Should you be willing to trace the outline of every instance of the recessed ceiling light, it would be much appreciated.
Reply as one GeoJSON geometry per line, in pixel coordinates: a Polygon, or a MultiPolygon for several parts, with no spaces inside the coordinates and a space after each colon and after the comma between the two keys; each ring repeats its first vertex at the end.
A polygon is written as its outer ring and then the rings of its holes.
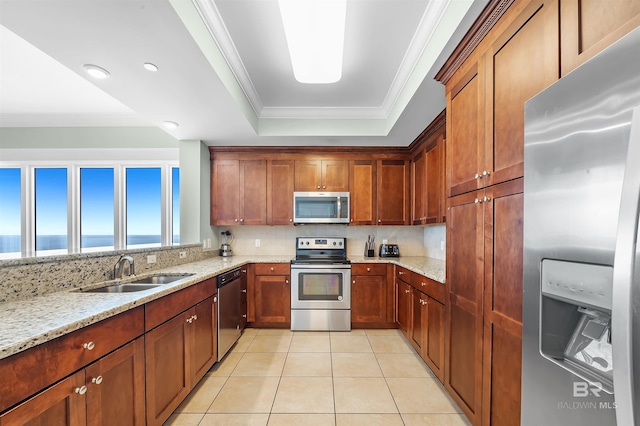
{"type": "Polygon", "coordinates": [[[143,64],[144,68],[148,70],[149,71],[154,72],[158,71],[158,67],[154,64],[149,62],[143,64]]]}
{"type": "Polygon", "coordinates": [[[95,65],[89,64],[84,64],[83,67],[88,74],[94,78],[99,79],[105,79],[109,77],[110,73],[106,70],[105,69],[95,65]]]}
{"type": "Polygon", "coordinates": [[[175,129],[180,126],[179,125],[178,123],[171,121],[164,121],[163,123],[166,128],[171,129],[175,129]]]}
{"type": "Polygon", "coordinates": [[[333,83],[341,80],[344,43],[346,12],[346,0],[278,0],[282,20],[295,78],[299,82],[312,84],[333,83]]]}

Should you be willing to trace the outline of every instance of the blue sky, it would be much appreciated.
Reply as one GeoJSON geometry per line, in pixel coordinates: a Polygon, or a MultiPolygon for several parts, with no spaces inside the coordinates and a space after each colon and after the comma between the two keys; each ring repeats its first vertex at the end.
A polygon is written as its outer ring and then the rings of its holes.
{"type": "Polygon", "coordinates": [[[128,168],[126,180],[127,184],[127,235],[159,235],[161,231],[161,168],[128,168]]]}
{"type": "Polygon", "coordinates": [[[0,235],[20,235],[20,169],[10,168],[0,168],[0,235]]]}
{"type": "Polygon", "coordinates": [[[35,187],[36,235],[67,235],[67,168],[35,168],[35,187]]]}
{"type": "Polygon", "coordinates": [[[114,231],[114,172],[112,168],[81,168],[81,188],[80,192],[81,206],[81,231],[82,235],[113,235],[114,231]]]}

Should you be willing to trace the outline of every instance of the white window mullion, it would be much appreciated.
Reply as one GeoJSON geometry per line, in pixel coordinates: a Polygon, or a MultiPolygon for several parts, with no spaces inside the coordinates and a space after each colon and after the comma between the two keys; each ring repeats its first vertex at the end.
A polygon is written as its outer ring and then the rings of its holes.
{"type": "Polygon", "coordinates": [[[73,165],[67,166],[67,237],[68,253],[79,253],[81,248],[80,239],[80,167],[73,165]]]}
{"type": "Polygon", "coordinates": [[[26,165],[21,167],[21,239],[22,257],[30,257],[35,256],[35,181],[34,177],[35,173],[35,167],[26,165]]]}
{"type": "Polygon", "coordinates": [[[126,175],[126,168],[121,165],[114,165],[114,250],[121,250],[126,248],[126,175]]]}

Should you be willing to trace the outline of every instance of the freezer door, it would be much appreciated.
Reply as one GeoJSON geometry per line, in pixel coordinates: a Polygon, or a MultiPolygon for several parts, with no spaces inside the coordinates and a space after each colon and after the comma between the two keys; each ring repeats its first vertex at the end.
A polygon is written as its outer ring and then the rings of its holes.
{"type": "Polygon", "coordinates": [[[640,347],[640,248],[638,244],[640,205],[640,106],[634,109],[632,122],[626,169],[623,185],[614,264],[613,314],[612,319],[614,345],[613,350],[616,413],[618,425],[633,426],[640,426],[640,347]]]}

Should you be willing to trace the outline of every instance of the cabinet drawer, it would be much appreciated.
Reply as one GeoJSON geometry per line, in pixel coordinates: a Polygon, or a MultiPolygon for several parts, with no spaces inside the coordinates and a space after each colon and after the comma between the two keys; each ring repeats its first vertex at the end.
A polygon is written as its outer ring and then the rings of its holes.
{"type": "Polygon", "coordinates": [[[445,295],[445,285],[437,282],[429,278],[419,274],[413,273],[412,278],[411,285],[418,290],[426,294],[444,305],[445,295]]]}
{"type": "Polygon", "coordinates": [[[290,264],[284,263],[276,263],[272,264],[262,263],[258,263],[254,265],[255,275],[290,275],[290,264]]]}
{"type": "Polygon", "coordinates": [[[0,360],[0,412],[14,404],[32,395],[60,379],[80,369],[108,353],[143,334],[144,330],[144,313],[142,307],[138,307],[55,339],[4,359],[0,360]]]}
{"type": "Polygon", "coordinates": [[[403,267],[399,266],[396,265],[395,270],[395,274],[396,278],[401,280],[407,283],[411,283],[412,281],[413,272],[412,272],[407,269],[403,267]]]}
{"type": "Polygon", "coordinates": [[[371,263],[363,264],[359,263],[357,264],[352,264],[352,275],[386,275],[387,268],[387,264],[379,263],[371,263]]]}
{"type": "Polygon", "coordinates": [[[145,330],[148,331],[188,309],[210,296],[216,294],[217,290],[216,278],[212,278],[191,286],[179,291],[155,300],[145,304],[145,330]]]}

